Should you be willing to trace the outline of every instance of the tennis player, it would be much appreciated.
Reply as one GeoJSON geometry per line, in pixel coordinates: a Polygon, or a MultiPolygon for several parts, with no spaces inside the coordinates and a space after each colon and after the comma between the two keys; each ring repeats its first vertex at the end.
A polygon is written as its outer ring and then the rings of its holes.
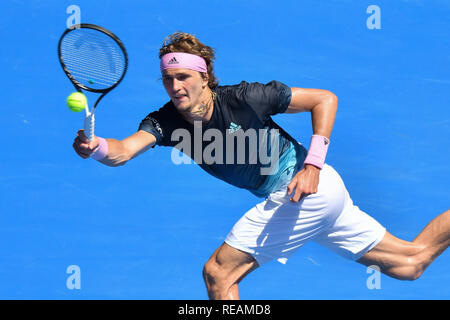
{"type": "Polygon", "coordinates": [[[377,265],[384,274],[401,280],[413,280],[419,278],[432,261],[448,247],[450,240],[450,209],[443,213],[430,222],[412,242],[401,240],[392,235],[374,219],[354,205],[339,174],[325,160],[337,109],[337,97],[327,90],[291,88],[276,80],[266,84],[242,82],[232,86],[219,86],[213,70],[214,50],[200,42],[194,35],[177,32],[166,38],[159,52],[162,82],[171,100],[158,110],[150,113],[141,123],[137,132],[123,140],[96,138],[89,142],[82,129],[78,133],[73,147],[82,158],[92,158],[113,167],[122,165],[156,145],[176,147],[193,159],[208,173],[239,188],[245,188],[262,200],[242,216],[229,233],[225,241],[212,255],[204,266],[203,276],[210,299],[239,299],[238,284],[250,272],[272,260],[283,263],[308,241],[314,241],[347,258],[368,266],[377,265]],[[311,112],[313,133],[308,151],[270,118],[278,113],[296,113],[311,112]],[[268,162],[268,158],[277,160],[276,164],[268,162]],[[230,148],[230,141],[239,141],[230,148]],[[181,137],[189,137],[183,144],[181,137]],[[195,135],[201,132],[200,141],[195,135]],[[239,133],[245,138],[239,139],[239,133]]]}

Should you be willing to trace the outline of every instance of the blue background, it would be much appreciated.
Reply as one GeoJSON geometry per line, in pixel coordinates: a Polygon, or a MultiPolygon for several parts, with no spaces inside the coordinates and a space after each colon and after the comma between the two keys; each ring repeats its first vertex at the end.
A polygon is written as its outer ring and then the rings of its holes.
{"type": "MultiPolygon", "coordinates": [[[[57,61],[57,42],[66,25],[68,5],[75,4],[81,8],[81,21],[101,25],[115,32],[126,45],[130,58],[129,70],[123,82],[101,102],[96,114],[96,133],[100,136],[122,139],[135,132],[141,119],[168,100],[159,78],[158,50],[165,36],[178,30],[196,34],[203,42],[217,49],[216,73],[222,84],[235,84],[242,80],[264,82],[276,79],[290,86],[329,89],[339,97],[339,108],[327,161],[340,173],[355,203],[375,218],[397,237],[411,241],[429,221],[449,207],[450,69],[450,2],[441,0],[407,0],[273,1],[266,0],[226,1],[10,1],[2,1],[0,12],[0,53],[2,100],[0,147],[0,299],[207,299],[201,275],[203,265],[240,216],[260,200],[246,191],[234,188],[208,175],[195,165],[174,165],[170,160],[170,148],[154,148],[121,168],[109,168],[91,160],[81,160],[72,149],[73,138],[82,124],[83,115],[70,112],[65,106],[65,98],[74,90],[57,61]],[[366,25],[368,5],[377,4],[381,10],[381,30],[369,30],[366,25]],[[66,268],[75,264],[81,268],[81,290],[68,290],[66,268]]],[[[240,285],[241,298],[247,299],[450,299],[449,251],[438,258],[418,281],[404,282],[381,276],[381,290],[369,290],[365,284],[369,276],[364,266],[348,261],[311,242],[300,250],[284,265],[273,262],[249,275],[240,285]]],[[[274,120],[299,140],[308,146],[311,132],[310,114],[276,115],[274,120]]]]}

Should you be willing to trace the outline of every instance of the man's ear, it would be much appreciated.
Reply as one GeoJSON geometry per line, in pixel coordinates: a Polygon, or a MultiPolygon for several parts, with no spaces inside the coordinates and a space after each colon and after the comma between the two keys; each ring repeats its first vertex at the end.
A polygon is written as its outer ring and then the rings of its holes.
{"type": "Polygon", "coordinates": [[[204,87],[208,86],[209,81],[209,77],[208,73],[201,73],[202,78],[204,82],[203,84],[203,88],[206,88],[204,87]]]}

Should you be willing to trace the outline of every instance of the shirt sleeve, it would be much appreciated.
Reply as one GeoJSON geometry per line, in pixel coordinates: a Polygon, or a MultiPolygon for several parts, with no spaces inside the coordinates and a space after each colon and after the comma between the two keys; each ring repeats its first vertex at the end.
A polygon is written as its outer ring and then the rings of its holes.
{"type": "Polygon", "coordinates": [[[167,137],[171,138],[170,137],[172,128],[171,129],[170,120],[168,120],[167,110],[163,107],[157,111],[152,112],[145,117],[141,122],[139,126],[138,130],[143,130],[155,136],[156,140],[156,145],[164,146],[168,145],[167,142],[167,137]]]}
{"type": "Polygon", "coordinates": [[[247,103],[254,111],[262,121],[266,121],[272,115],[280,113],[284,113],[287,109],[291,101],[291,89],[283,83],[276,81],[272,81],[266,84],[256,83],[251,83],[244,86],[243,97],[247,103]]]}

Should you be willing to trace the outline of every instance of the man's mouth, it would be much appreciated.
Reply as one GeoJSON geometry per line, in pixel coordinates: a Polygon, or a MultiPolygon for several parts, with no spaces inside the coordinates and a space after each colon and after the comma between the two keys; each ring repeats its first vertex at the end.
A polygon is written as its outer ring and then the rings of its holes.
{"type": "Polygon", "coordinates": [[[178,101],[180,101],[184,99],[185,98],[187,98],[187,95],[177,95],[173,96],[173,100],[174,99],[178,101]]]}

